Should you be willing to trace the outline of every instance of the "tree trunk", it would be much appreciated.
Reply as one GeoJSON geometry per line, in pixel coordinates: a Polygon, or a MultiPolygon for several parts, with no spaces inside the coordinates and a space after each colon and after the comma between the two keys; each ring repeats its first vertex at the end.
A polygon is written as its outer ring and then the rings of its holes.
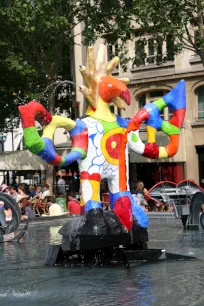
{"type": "MultiPolygon", "coordinates": [[[[48,99],[48,110],[53,116],[55,113],[55,88],[51,86],[51,88],[48,99]]],[[[55,82],[53,81],[52,81],[51,84],[55,82]]]]}

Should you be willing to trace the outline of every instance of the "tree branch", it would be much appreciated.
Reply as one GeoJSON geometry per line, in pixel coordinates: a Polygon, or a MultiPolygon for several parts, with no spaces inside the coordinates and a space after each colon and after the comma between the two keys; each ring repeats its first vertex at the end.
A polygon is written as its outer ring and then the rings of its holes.
{"type": "Polygon", "coordinates": [[[45,63],[41,56],[37,47],[36,48],[36,44],[32,36],[31,37],[31,43],[34,51],[40,63],[41,63],[43,68],[46,73],[50,78],[50,79],[54,80],[54,78],[49,66],[49,65],[45,59],[45,63]]]}
{"type": "Polygon", "coordinates": [[[185,25],[186,32],[189,39],[189,41],[191,44],[195,49],[196,50],[197,50],[197,46],[192,39],[192,36],[191,36],[187,27],[187,25],[185,25]]]}
{"type": "Polygon", "coordinates": [[[194,45],[188,44],[189,42],[189,40],[187,39],[183,36],[180,38],[181,40],[185,45],[186,46],[190,48],[193,48],[191,49],[195,51],[195,49],[196,49],[194,45]]]}
{"type": "Polygon", "coordinates": [[[57,43],[57,52],[55,61],[54,70],[54,78],[57,79],[57,78],[59,67],[61,57],[62,51],[64,40],[64,33],[62,33],[61,37],[59,39],[59,43],[57,43]]]}
{"type": "Polygon", "coordinates": [[[30,64],[33,68],[34,69],[38,72],[39,75],[45,79],[46,79],[46,77],[42,71],[40,69],[37,64],[28,51],[25,46],[23,42],[23,41],[18,33],[15,34],[17,40],[21,46],[22,48],[22,50],[25,55],[30,63],[30,64]]]}

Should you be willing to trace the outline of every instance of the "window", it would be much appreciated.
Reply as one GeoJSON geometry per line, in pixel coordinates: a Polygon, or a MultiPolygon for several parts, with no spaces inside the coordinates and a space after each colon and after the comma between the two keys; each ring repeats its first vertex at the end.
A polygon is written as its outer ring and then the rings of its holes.
{"type": "Polygon", "coordinates": [[[168,111],[168,120],[170,120],[172,118],[173,114],[173,110],[169,108],[168,111]]]}
{"type": "Polygon", "coordinates": [[[161,64],[161,62],[172,61],[174,60],[174,42],[171,36],[172,35],[168,35],[165,41],[161,38],[155,39],[149,35],[145,33],[136,30],[135,35],[136,40],[135,45],[135,58],[133,62],[133,68],[136,68],[136,66],[148,65],[149,64],[161,64]]]}
{"type": "Polygon", "coordinates": [[[113,57],[113,47],[114,46],[110,45],[108,47],[108,61],[110,61],[113,57]]]}
{"type": "Polygon", "coordinates": [[[143,40],[138,40],[137,42],[136,40],[135,47],[135,54],[136,56],[134,64],[137,66],[144,65],[145,63],[145,41],[143,40]]]}
{"type": "Polygon", "coordinates": [[[144,107],[146,103],[146,94],[144,94],[140,96],[138,100],[138,108],[140,109],[144,107]]]}
{"type": "Polygon", "coordinates": [[[200,87],[197,92],[198,102],[198,119],[204,119],[204,86],[202,87],[200,87]]]}
{"type": "Polygon", "coordinates": [[[157,59],[157,62],[161,62],[163,57],[163,49],[162,51],[163,45],[163,41],[160,39],[159,38],[156,42],[157,59]]]}
{"type": "MultiPolygon", "coordinates": [[[[164,96],[167,92],[168,91],[160,90],[153,90],[155,91],[150,91],[145,93],[145,94],[140,95],[137,100],[138,104],[138,111],[142,108],[147,104],[159,99],[164,96]]],[[[168,120],[172,117],[173,113],[174,112],[170,109],[169,109],[166,107],[161,111],[160,115],[163,120],[168,120]]]]}
{"type": "Polygon", "coordinates": [[[150,98],[158,98],[156,97],[160,98],[158,97],[163,97],[163,93],[165,92],[161,91],[153,91],[151,92],[150,93],[150,98]]]}
{"type": "MultiPolygon", "coordinates": [[[[119,49],[118,44],[114,44],[116,45],[108,45],[108,51],[107,49],[108,53],[108,61],[109,61],[114,58],[114,57],[119,55],[119,49]]],[[[115,68],[118,69],[118,66],[115,68]]]]}
{"type": "Polygon", "coordinates": [[[155,54],[154,49],[154,41],[153,39],[149,39],[148,42],[148,60],[147,58],[148,63],[154,63],[155,59],[154,52],[155,54]]]}
{"type": "Polygon", "coordinates": [[[114,44],[116,45],[108,45],[108,60],[111,60],[113,57],[118,56],[119,53],[118,48],[118,44],[114,44]]]}
{"type": "Polygon", "coordinates": [[[167,54],[167,61],[171,61],[174,60],[174,42],[170,34],[169,36],[168,34],[166,42],[167,54]]]}

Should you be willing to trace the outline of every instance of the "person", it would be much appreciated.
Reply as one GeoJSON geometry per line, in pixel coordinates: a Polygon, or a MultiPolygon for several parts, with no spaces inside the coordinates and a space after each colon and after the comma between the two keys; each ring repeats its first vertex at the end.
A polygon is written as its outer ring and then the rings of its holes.
{"type": "Polygon", "coordinates": [[[41,189],[43,193],[45,191],[45,187],[47,184],[46,180],[42,180],[41,189]]]}
{"type": "Polygon", "coordinates": [[[65,194],[66,192],[65,185],[65,181],[60,175],[57,182],[58,191],[59,195],[65,194]]]}
{"type": "Polygon", "coordinates": [[[144,183],[142,181],[138,181],[137,184],[136,188],[137,194],[142,194],[145,198],[145,194],[147,194],[147,192],[148,192],[146,188],[144,188],[144,183]]]}
{"type": "Polygon", "coordinates": [[[16,198],[17,203],[18,203],[22,196],[26,196],[25,191],[25,189],[23,185],[19,185],[18,188],[18,192],[16,198]]]}
{"type": "Polygon", "coordinates": [[[36,192],[35,187],[34,185],[30,185],[29,187],[29,191],[30,193],[28,198],[30,198],[28,199],[32,198],[36,196],[36,192]]]}
{"type": "Polygon", "coordinates": [[[23,196],[19,196],[18,201],[18,203],[22,213],[21,218],[21,220],[32,219],[35,217],[35,213],[34,212],[32,209],[31,204],[28,200],[28,197],[25,195],[21,195],[23,196]]]}
{"type": "Polygon", "coordinates": [[[144,197],[141,193],[136,193],[138,194],[132,194],[132,196],[134,200],[138,205],[143,207],[145,211],[148,211],[148,204],[144,197]]]}
{"type": "Polygon", "coordinates": [[[18,188],[18,194],[22,196],[23,196],[27,195],[25,193],[25,189],[24,185],[19,185],[18,188]]]}
{"type": "Polygon", "coordinates": [[[4,193],[8,193],[9,188],[6,184],[2,184],[1,188],[1,192],[4,193]]]}
{"type": "Polygon", "coordinates": [[[40,186],[36,186],[36,197],[41,198],[42,194],[41,187],[40,186]]]}
{"type": "Polygon", "coordinates": [[[50,204],[49,211],[49,215],[52,216],[59,216],[63,214],[61,207],[59,204],[55,203],[54,199],[53,201],[50,201],[49,204],[50,204]]]}
{"type": "Polygon", "coordinates": [[[131,189],[131,194],[133,195],[137,195],[138,193],[136,189],[136,185],[135,187],[131,189]]]}
{"type": "Polygon", "coordinates": [[[15,189],[12,185],[10,185],[8,190],[8,194],[15,199],[17,198],[17,193],[15,189]]]}
{"type": "Polygon", "coordinates": [[[145,194],[147,193],[147,189],[143,187],[145,186],[144,185],[142,181],[138,181],[137,183],[136,190],[132,190],[132,192],[131,193],[134,200],[138,205],[143,207],[145,211],[148,211],[148,204],[146,200],[145,199],[145,194]]]}
{"type": "Polygon", "coordinates": [[[44,197],[51,196],[51,193],[49,189],[49,185],[47,183],[44,187],[44,191],[45,190],[42,194],[41,198],[39,199],[43,200],[46,198],[44,197]]]}
{"type": "Polygon", "coordinates": [[[81,210],[80,203],[76,198],[76,193],[74,192],[70,192],[68,196],[68,202],[67,204],[68,214],[79,215],[80,215],[81,210]]]}

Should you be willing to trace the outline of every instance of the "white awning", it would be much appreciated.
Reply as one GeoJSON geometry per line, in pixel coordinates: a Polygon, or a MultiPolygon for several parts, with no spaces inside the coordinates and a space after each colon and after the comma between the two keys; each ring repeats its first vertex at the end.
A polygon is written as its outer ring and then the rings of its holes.
{"type": "Polygon", "coordinates": [[[39,156],[33,154],[29,151],[28,150],[24,150],[22,151],[6,152],[2,152],[0,155],[0,171],[3,170],[17,171],[18,170],[46,170],[48,166],[48,164],[42,160],[39,156]]]}

